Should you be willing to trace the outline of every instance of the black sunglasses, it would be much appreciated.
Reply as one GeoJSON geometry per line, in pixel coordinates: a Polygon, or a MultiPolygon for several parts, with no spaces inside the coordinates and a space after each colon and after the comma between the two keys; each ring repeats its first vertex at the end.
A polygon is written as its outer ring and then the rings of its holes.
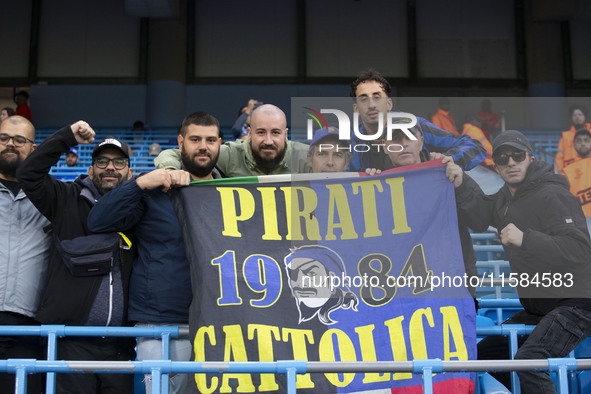
{"type": "Polygon", "coordinates": [[[526,158],[527,152],[523,151],[516,151],[512,153],[503,153],[493,156],[493,159],[496,165],[507,165],[509,161],[509,158],[513,158],[513,160],[517,163],[524,161],[526,158]]]}

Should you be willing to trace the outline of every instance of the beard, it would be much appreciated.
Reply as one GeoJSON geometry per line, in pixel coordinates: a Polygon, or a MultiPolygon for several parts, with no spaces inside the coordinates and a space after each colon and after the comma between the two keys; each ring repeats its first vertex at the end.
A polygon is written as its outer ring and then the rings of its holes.
{"type": "Polygon", "coordinates": [[[591,154],[591,149],[583,149],[577,150],[575,149],[580,158],[586,158],[590,156],[591,154]]]}
{"type": "Polygon", "coordinates": [[[23,160],[20,154],[20,152],[15,149],[11,148],[7,148],[0,153],[0,173],[6,176],[14,178],[16,177],[16,172],[23,160]],[[16,154],[16,158],[11,160],[6,158],[5,155],[9,153],[16,154]]]}
{"type": "Polygon", "coordinates": [[[261,144],[258,150],[266,148],[272,148],[276,150],[277,154],[274,158],[270,159],[266,159],[261,156],[258,151],[253,150],[252,139],[250,142],[251,146],[251,150],[257,167],[260,171],[266,174],[269,174],[279,167],[279,165],[284,158],[285,154],[286,148],[280,151],[274,146],[261,144]]]}
{"type": "Polygon", "coordinates": [[[209,175],[213,170],[217,162],[218,157],[220,152],[213,158],[210,152],[204,151],[200,151],[190,156],[185,150],[181,148],[181,160],[184,167],[189,173],[198,178],[203,178],[209,175]],[[197,154],[206,154],[210,159],[206,164],[202,165],[198,163],[194,160],[197,154]]]}
{"type": "Polygon", "coordinates": [[[112,190],[116,188],[125,180],[119,172],[108,170],[100,174],[94,173],[92,179],[93,183],[100,195],[103,195],[112,190]],[[118,179],[115,183],[103,181],[103,177],[115,177],[118,179]]]}

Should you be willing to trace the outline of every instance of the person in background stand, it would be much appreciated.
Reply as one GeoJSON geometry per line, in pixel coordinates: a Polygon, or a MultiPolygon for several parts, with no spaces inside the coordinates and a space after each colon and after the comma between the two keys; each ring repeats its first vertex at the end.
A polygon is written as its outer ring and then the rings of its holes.
{"type": "Polygon", "coordinates": [[[250,99],[247,104],[240,109],[238,118],[236,120],[232,128],[233,135],[236,140],[240,140],[248,138],[248,129],[250,125],[250,116],[255,108],[263,104],[255,99],[250,99]]]}
{"type": "Polygon", "coordinates": [[[31,110],[28,104],[29,95],[27,91],[21,90],[15,95],[14,99],[17,106],[16,110],[16,114],[24,117],[30,121],[32,121],[32,117],[31,110]]]}
{"type": "Polygon", "coordinates": [[[480,128],[481,127],[486,137],[490,141],[492,141],[498,132],[501,127],[500,121],[500,116],[496,113],[492,111],[492,104],[490,99],[483,99],[481,103],[481,110],[477,112],[481,124],[480,128]]]}
{"type": "Polygon", "coordinates": [[[72,147],[66,154],[65,159],[66,165],[69,167],[76,167],[78,162],[79,157],[77,149],[72,147]]]}
{"type": "Polygon", "coordinates": [[[455,134],[460,134],[455,125],[455,121],[453,119],[450,114],[450,109],[451,103],[449,99],[444,97],[439,99],[438,104],[438,109],[436,113],[432,116],[431,121],[433,124],[442,129],[455,134]]]}
{"type": "Polygon", "coordinates": [[[463,127],[462,134],[468,135],[473,139],[480,142],[487,152],[487,156],[483,164],[487,166],[492,168],[494,164],[492,157],[492,146],[490,142],[485,135],[484,131],[480,127],[481,123],[477,115],[473,113],[467,115],[465,123],[463,127]]]}
{"type": "Polygon", "coordinates": [[[556,170],[559,172],[569,165],[578,160],[578,156],[574,147],[574,137],[578,129],[582,128],[586,128],[587,130],[591,130],[591,123],[586,121],[586,110],[580,105],[573,105],[570,110],[572,124],[570,129],[562,133],[555,159],[556,170]]]}
{"type": "Polygon", "coordinates": [[[570,185],[570,192],[578,198],[586,217],[591,219],[591,132],[585,128],[581,128],[576,132],[574,140],[574,147],[580,159],[563,169],[562,173],[567,177],[570,185]]]}
{"type": "Polygon", "coordinates": [[[11,116],[15,115],[15,111],[13,108],[9,107],[5,107],[0,110],[0,124],[7,118],[11,116]]]}

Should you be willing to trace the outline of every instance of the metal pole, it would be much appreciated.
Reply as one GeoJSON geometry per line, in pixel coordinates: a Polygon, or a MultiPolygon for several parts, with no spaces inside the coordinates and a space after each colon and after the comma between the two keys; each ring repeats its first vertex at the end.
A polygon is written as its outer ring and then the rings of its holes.
{"type": "MultiPolygon", "coordinates": [[[[170,360],[170,334],[166,332],[162,332],[162,360],[170,360]]],[[[162,377],[162,394],[169,394],[169,373],[164,373],[162,377]]]]}
{"type": "Polygon", "coordinates": [[[433,394],[432,370],[432,368],[430,367],[425,367],[422,369],[423,379],[423,390],[424,394],[433,394]]]}
{"type": "Polygon", "coordinates": [[[161,385],[162,381],[161,380],[161,373],[160,369],[156,368],[152,368],[152,378],[151,383],[152,381],[151,389],[152,393],[150,394],[160,394],[161,392],[161,385]]]}
{"type": "MultiPolygon", "coordinates": [[[[510,352],[511,359],[513,360],[516,353],[518,349],[518,340],[517,333],[518,327],[509,327],[510,352]]],[[[519,383],[519,379],[516,372],[514,370],[511,374],[512,392],[515,394],[521,394],[519,383]]],[[[524,328],[525,328],[525,325],[519,325],[524,328]]]]}
{"type": "Polygon", "coordinates": [[[24,366],[22,366],[17,368],[15,379],[15,393],[18,394],[26,394],[27,388],[26,370],[24,366]]]}
{"type": "MultiPolygon", "coordinates": [[[[57,352],[57,338],[56,331],[50,330],[47,336],[48,340],[47,361],[55,361],[57,352]]],[[[56,384],[56,376],[54,372],[48,372],[46,376],[46,394],[55,394],[56,384]]]]}
{"type": "Polygon", "coordinates": [[[295,368],[287,368],[286,372],[287,378],[287,394],[296,394],[297,389],[296,388],[296,377],[297,377],[295,368]]]}

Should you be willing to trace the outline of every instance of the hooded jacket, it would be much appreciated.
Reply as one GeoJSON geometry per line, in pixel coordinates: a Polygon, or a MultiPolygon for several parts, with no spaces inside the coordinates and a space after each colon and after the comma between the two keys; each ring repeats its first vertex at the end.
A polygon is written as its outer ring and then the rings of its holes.
{"type": "Polygon", "coordinates": [[[512,196],[506,183],[495,195],[486,196],[475,182],[464,175],[464,183],[457,189],[456,197],[460,215],[473,230],[483,231],[490,225],[497,228],[499,232],[511,222],[524,233],[521,247],[510,245],[503,245],[512,270],[520,278],[528,278],[522,282],[528,286],[518,286],[520,300],[526,311],[539,315],[544,315],[559,305],[577,306],[591,311],[591,244],[585,218],[578,200],[569,191],[569,186],[565,177],[554,173],[551,164],[534,160],[529,166],[524,180],[512,196]]]}
{"type": "MultiPolygon", "coordinates": [[[[73,182],[62,182],[49,175],[50,168],[57,163],[62,153],[66,152],[77,143],[70,127],[65,127],[46,138],[42,144],[22,163],[17,172],[17,177],[24,191],[34,205],[51,223],[54,235],[61,240],[68,240],[78,237],[92,234],[87,225],[87,217],[95,202],[101,197],[87,175],[81,175],[73,182]]],[[[132,264],[124,264],[121,268],[116,264],[111,275],[80,277],[74,277],[68,270],[54,244],[52,243],[46,284],[36,318],[46,324],[89,325],[121,325],[125,322],[127,285],[132,264]]]]}

